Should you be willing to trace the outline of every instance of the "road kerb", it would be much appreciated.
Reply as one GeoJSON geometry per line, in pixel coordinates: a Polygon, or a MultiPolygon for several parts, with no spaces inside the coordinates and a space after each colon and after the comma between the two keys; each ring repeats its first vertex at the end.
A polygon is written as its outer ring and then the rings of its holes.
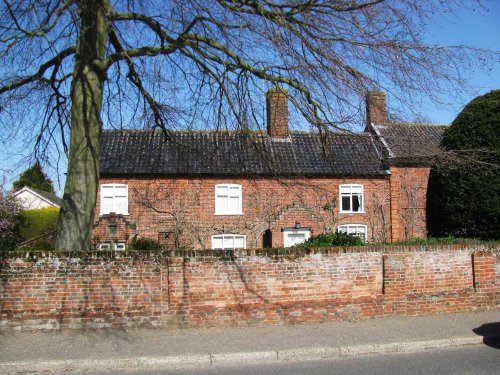
{"type": "MultiPolygon", "coordinates": [[[[483,336],[456,338],[382,344],[368,344],[338,347],[333,346],[327,347],[315,347],[253,352],[218,353],[190,354],[167,356],[122,358],[112,359],[88,359],[60,360],[37,362],[22,362],[0,363],[0,374],[9,374],[20,372],[40,373],[49,372],[65,372],[81,370],[113,370],[137,368],[153,368],[201,366],[241,363],[279,361],[308,360],[349,357],[402,352],[409,352],[483,344],[483,336]]],[[[489,337],[488,342],[500,342],[500,337],[489,337]]]]}

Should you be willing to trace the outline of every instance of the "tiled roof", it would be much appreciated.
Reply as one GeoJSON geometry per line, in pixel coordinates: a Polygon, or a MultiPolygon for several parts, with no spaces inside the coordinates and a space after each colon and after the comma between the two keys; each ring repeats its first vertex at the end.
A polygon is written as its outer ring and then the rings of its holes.
{"type": "Polygon", "coordinates": [[[61,198],[57,196],[53,193],[33,188],[30,187],[30,189],[34,191],[45,199],[51,202],[60,207],[62,203],[62,198],[61,198]]]}
{"type": "Polygon", "coordinates": [[[288,139],[273,139],[260,133],[218,132],[173,132],[133,131],[105,130],[102,135],[100,173],[104,175],[170,175],[243,176],[247,175],[308,176],[351,176],[382,175],[386,174],[372,136],[368,133],[340,133],[330,134],[325,140],[316,133],[292,133],[288,139]]]}
{"type": "Polygon", "coordinates": [[[390,162],[423,163],[429,163],[439,152],[439,147],[446,126],[442,125],[412,124],[388,124],[384,125],[371,125],[371,127],[382,143],[385,149],[384,157],[390,162]]]}

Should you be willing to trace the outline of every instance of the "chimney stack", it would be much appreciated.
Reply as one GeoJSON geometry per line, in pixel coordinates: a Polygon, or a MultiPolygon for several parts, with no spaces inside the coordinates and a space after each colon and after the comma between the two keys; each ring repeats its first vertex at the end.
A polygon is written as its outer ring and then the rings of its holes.
{"type": "Polygon", "coordinates": [[[369,91],[366,96],[366,117],[367,125],[374,124],[384,124],[387,122],[386,99],[386,93],[379,91],[369,91]]]}
{"type": "Polygon", "coordinates": [[[288,97],[287,90],[279,88],[275,88],[269,90],[266,94],[267,116],[267,129],[269,137],[280,138],[288,138],[289,134],[288,119],[288,97]]]}

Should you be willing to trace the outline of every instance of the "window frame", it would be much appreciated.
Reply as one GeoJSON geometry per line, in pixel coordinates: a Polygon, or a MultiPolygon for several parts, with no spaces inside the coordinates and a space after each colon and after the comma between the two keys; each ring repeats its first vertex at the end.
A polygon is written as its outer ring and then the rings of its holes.
{"type": "MultiPolygon", "coordinates": [[[[129,201],[128,184],[118,183],[110,183],[108,184],[101,184],[100,187],[100,216],[105,215],[107,215],[111,213],[115,213],[118,215],[129,215],[129,201]],[[126,209],[125,212],[118,212],[111,210],[108,212],[104,212],[103,209],[103,205],[104,207],[103,201],[107,196],[104,195],[103,188],[109,188],[112,187],[114,189],[118,187],[124,188],[123,187],[127,188],[125,190],[126,209]]],[[[113,209],[115,209],[115,207],[116,193],[111,196],[113,199],[113,209]]]]}
{"type": "MultiPolygon", "coordinates": [[[[338,212],[343,213],[365,213],[364,208],[364,186],[361,184],[343,184],[339,185],[339,199],[340,203],[339,205],[340,211],[338,212]],[[361,188],[360,201],[361,199],[360,206],[360,210],[356,211],[353,211],[353,196],[352,189],[354,188],[361,188]],[[350,210],[344,210],[343,203],[343,199],[341,199],[345,196],[351,197],[350,198],[350,210]],[[350,190],[349,194],[343,193],[342,190],[344,188],[349,188],[350,190]]],[[[357,195],[359,194],[354,194],[357,195]]]]}
{"type": "Polygon", "coordinates": [[[125,241],[119,241],[114,243],[114,250],[117,251],[125,251],[127,250],[127,246],[125,241]]]}
{"type": "Polygon", "coordinates": [[[102,251],[110,251],[112,248],[112,243],[109,241],[102,241],[104,242],[99,242],[97,246],[97,250],[102,251]]]}
{"type": "Polygon", "coordinates": [[[353,235],[359,236],[361,237],[363,241],[366,243],[368,238],[368,226],[365,224],[352,223],[348,223],[346,224],[342,224],[338,225],[337,230],[337,232],[342,232],[353,235]],[[358,228],[360,228],[360,227],[364,228],[364,234],[362,237],[358,232],[358,228]],[[355,227],[356,232],[354,233],[349,233],[349,227],[355,227]],[[342,230],[343,228],[341,227],[345,227],[346,230],[342,230]]]}
{"type": "Polygon", "coordinates": [[[290,247],[297,245],[308,240],[311,236],[311,229],[309,228],[284,228],[282,229],[283,235],[283,247],[287,248],[290,247]],[[287,242],[287,236],[291,234],[304,234],[304,241],[301,242],[297,244],[291,245],[289,245],[285,242],[287,242]]]}
{"type": "Polygon", "coordinates": [[[212,235],[211,239],[212,243],[212,247],[211,245],[212,250],[231,250],[246,249],[246,235],[239,234],[235,233],[225,233],[227,234],[222,234],[212,235]],[[230,237],[234,238],[233,239],[233,246],[234,244],[234,240],[238,237],[242,237],[243,239],[243,247],[224,247],[224,239],[230,237]],[[218,237],[221,237],[222,243],[222,247],[215,247],[214,243],[214,239],[218,237]]]}
{"type": "Polygon", "coordinates": [[[242,206],[242,185],[238,184],[229,184],[216,184],[214,190],[214,211],[215,211],[214,215],[222,216],[226,216],[243,215],[242,206]],[[238,211],[230,211],[230,197],[238,197],[238,211]],[[227,203],[226,207],[222,207],[222,202],[218,201],[218,197],[227,197],[227,203]],[[218,194],[218,189],[222,188],[227,188],[227,195],[222,195],[218,194]],[[238,188],[238,195],[230,195],[231,189],[238,188]]]}

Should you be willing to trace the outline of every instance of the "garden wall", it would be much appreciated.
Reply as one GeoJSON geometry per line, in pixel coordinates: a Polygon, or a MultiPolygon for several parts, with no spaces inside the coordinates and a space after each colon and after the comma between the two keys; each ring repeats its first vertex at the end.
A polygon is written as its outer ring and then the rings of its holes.
{"type": "Polygon", "coordinates": [[[272,324],[366,318],[398,314],[415,315],[497,308],[500,304],[500,246],[477,246],[469,247],[458,246],[424,247],[369,247],[287,251],[273,250],[266,254],[264,250],[246,250],[245,254],[205,251],[178,253],[145,252],[39,253],[3,253],[0,262],[0,329],[4,331],[42,329],[132,327],[140,326],[187,327],[233,325],[272,324]]]}

